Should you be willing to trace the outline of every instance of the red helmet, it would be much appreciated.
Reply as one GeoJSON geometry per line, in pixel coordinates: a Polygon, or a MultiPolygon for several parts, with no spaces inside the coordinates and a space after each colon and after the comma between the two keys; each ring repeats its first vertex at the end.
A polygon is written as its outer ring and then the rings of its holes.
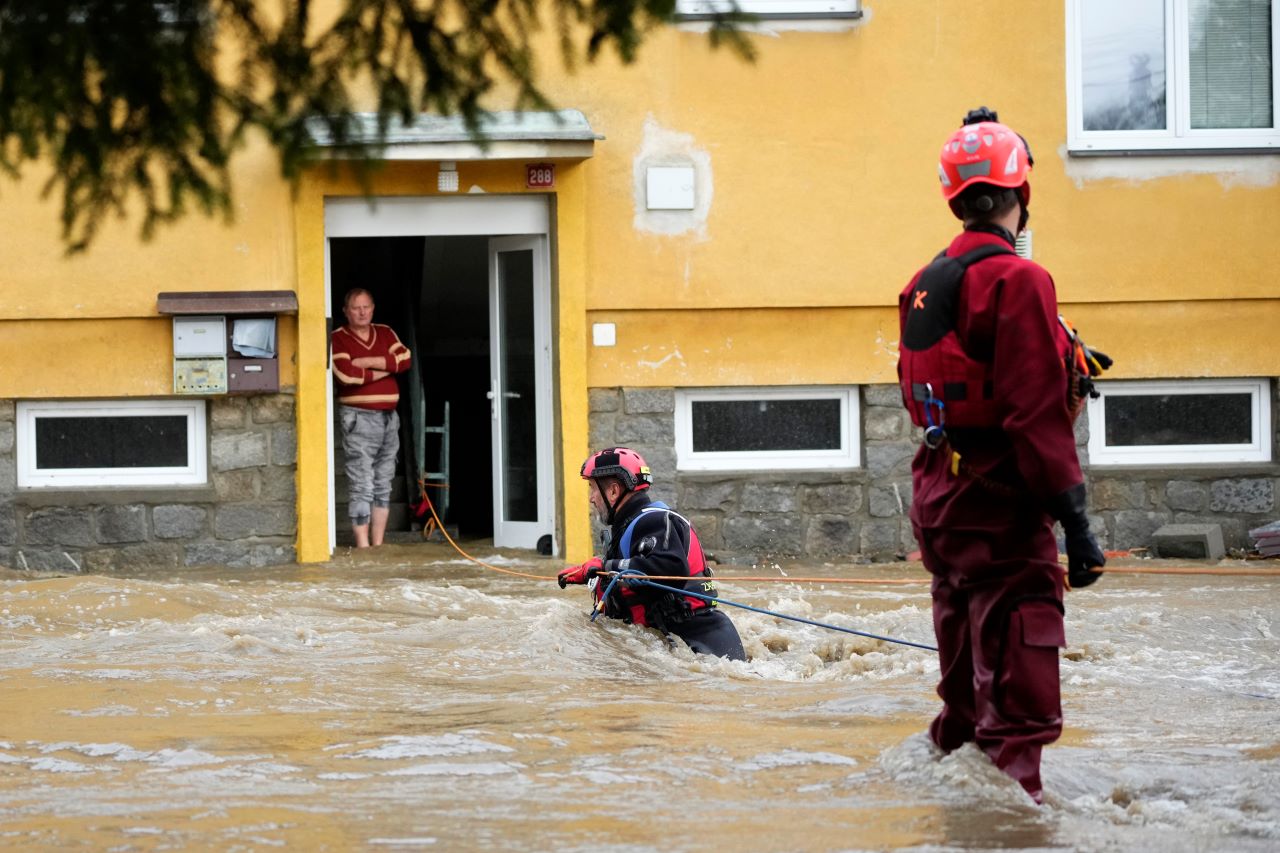
{"type": "Polygon", "coordinates": [[[973,124],[966,124],[952,134],[944,145],[940,154],[939,169],[942,194],[950,203],[968,186],[980,183],[1019,190],[1025,206],[1030,197],[1027,179],[1032,163],[1029,147],[1021,136],[1005,125],[995,121],[981,121],[973,124]]]}
{"type": "Polygon", "coordinates": [[[653,483],[649,467],[643,458],[633,450],[622,447],[601,450],[588,458],[583,464],[580,475],[587,480],[600,478],[615,477],[621,481],[627,491],[646,489],[653,483]]]}

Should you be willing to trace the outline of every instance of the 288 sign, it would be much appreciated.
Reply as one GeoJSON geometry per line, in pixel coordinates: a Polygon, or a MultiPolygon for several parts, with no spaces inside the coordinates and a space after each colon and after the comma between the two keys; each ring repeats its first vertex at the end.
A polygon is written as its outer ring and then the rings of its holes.
{"type": "Polygon", "coordinates": [[[555,166],[551,163],[537,163],[535,164],[526,164],[526,187],[532,189],[546,189],[553,188],[555,184],[555,166]]]}

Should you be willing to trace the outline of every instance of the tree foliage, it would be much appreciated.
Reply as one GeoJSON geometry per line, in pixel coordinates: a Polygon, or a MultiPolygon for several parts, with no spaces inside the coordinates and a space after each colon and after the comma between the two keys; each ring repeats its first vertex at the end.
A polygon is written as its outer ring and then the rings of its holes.
{"type": "MultiPolygon", "coordinates": [[[[122,215],[133,198],[142,204],[141,235],[148,238],[158,225],[178,219],[191,208],[229,218],[232,210],[231,159],[252,132],[261,132],[278,153],[282,175],[293,180],[314,151],[305,123],[320,118],[338,143],[350,140],[355,110],[377,111],[382,132],[394,117],[408,124],[419,112],[462,116],[476,133],[489,96],[500,84],[515,90],[514,109],[546,108],[550,102],[537,83],[534,42],[548,24],[558,38],[560,60],[570,69],[611,49],[625,62],[633,61],[647,31],[674,18],[676,0],[343,0],[314,4],[305,0],[0,0],[0,167],[16,178],[30,161],[47,161],[53,170],[42,190],[60,196],[62,236],[70,252],[85,249],[107,215],[122,215]]],[[[711,21],[711,44],[727,39],[741,54],[751,55],[736,27],[742,16],[727,14],[711,21]]]]}

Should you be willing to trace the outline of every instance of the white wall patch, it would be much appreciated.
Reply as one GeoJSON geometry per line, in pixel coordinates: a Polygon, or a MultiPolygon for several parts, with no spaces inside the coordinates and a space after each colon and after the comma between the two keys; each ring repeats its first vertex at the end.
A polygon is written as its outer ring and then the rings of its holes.
{"type": "Polygon", "coordinates": [[[670,236],[692,234],[699,239],[707,239],[706,223],[713,195],[713,186],[710,154],[705,150],[696,146],[692,135],[663,128],[650,115],[645,121],[642,141],[633,161],[633,226],[640,231],[670,236]],[[659,207],[653,209],[650,202],[651,176],[656,180],[659,207]]]}

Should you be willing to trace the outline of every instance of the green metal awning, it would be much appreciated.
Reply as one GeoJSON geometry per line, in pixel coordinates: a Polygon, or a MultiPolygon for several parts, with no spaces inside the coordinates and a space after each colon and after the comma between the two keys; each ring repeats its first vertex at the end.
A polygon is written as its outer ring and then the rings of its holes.
{"type": "Polygon", "coordinates": [[[566,109],[554,111],[510,111],[487,113],[479,122],[482,141],[468,129],[462,117],[421,114],[408,126],[397,119],[390,121],[380,142],[376,113],[355,113],[344,140],[338,142],[325,119],[310,119],[306,127],[316,147],[328,150],[332,156],[343,157],[343,149],[356,145],[380,145],[379,158],[389,160],[441,160],[445,161],[550,158],[586,158],[592,155],[595,141],[605,138],[593,130],[581,110],[566,109]]]}

